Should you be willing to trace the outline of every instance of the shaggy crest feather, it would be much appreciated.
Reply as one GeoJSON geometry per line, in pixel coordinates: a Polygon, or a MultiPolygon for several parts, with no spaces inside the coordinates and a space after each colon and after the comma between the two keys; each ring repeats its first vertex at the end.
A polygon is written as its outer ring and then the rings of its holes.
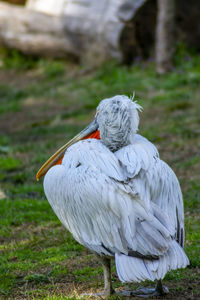
{"type": "Polygon", "coordinates": [[[97,108],[97,114],[96,116],[99,127],[100,134],[102,142],[113,152],[121,148],[122,147],[132,143],[135,133],[138,131],[139,119],[138,111],[142,111],[142,107],[134,101],[132,96],[132,98],[122,95],[117,95],[117,96],[110,98],[102,100],[97,108]]]}

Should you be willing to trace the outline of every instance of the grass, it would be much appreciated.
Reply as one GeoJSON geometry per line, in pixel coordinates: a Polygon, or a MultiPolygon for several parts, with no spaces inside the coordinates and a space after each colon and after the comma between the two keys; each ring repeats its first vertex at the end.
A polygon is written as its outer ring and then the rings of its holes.
{"type": "MultiPolygon", "coordinates": [[[[200,143],[199,136],[200,114],[199,90],[200,78],[200,57],[181,50],[176,56],[174,71],[161,77],[156,74],[153,63],[140,63],[133,66],[119,66],[114,60],[95,70],[87,69],[69,62],[27,58],[14,51],[8,53],[2,50],[0,56],[0,181],[0,188],[5,194],[0,200],[0,299],[44,299],[48,300],[77,299],[81,293],[101,290],[103,288],[102,269],[96,258],[86,249],[79,245],[61,225],[44,196],[42,182],[35,182],[35,174],[43,162],[61,145],[82,129],[92,118],[95,112],[95,108],[101,99],[118,94],[131,95],[135,90],[137,101],[145,108],[141,115],[140,132],[158,146],[161,157],[174,169],[181,183],[185,205],[186,241],[185,249],[192,263],[187,269],[170,272],[165,279],[165,284],[170,287],[171,293],[166,299],[186,299],[200,296],[199,282],[200,258],[200,220],[199,216],[200,184],[200,158],[199,153],[200,143]]],[[[113,282],[116,289],[124,286],[118,280],[113,266],[113,282]]],[[[138,285],[126,285],[132,288],[138,285]]]]}

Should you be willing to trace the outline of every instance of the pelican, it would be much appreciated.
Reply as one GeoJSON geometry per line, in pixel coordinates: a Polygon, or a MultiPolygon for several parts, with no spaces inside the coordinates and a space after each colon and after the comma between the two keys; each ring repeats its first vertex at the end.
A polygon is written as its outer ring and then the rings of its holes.
{"type": "Polygon", "coordinates": [[[155,289],[142,289],[129,292],[129,295],[135,295],[142,296],[162,294],[167,290],[162,284],[162,280],[168,271],[187,267],[189,261],[183,249],[184,241],[184,216],[182,195],[179,183],[176,176],[170,167],[160,159],[156,147],[144,137],[138,134],[139,117],[138,112],[142,109],[133,99],[123,95],[118,95],[114,97],[102,100],[97,108],[94,121],[60,149],[41,167],[36,176],[37,180],[44,175],[44,190],[47,198],[55,213],[63,224],[77,241],[95,253],[103,264],[104,274],[104,294],[106,298],[114,292],[111,282],[110,261],[114,256],[118,278],[123,282],[140,282],[145,280],[158,281],[155,289]]]}

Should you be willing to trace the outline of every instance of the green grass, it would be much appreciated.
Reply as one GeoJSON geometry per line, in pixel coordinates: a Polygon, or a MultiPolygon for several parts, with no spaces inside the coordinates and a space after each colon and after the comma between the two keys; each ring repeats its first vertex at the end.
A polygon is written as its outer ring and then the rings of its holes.
{"type": "MultiPolygon", "coordinates": [[[[192,264],[187,269],[171,272],[166,276],[165,284],[169,286],[174,299],[180,295],[181,299],[189,298],[192,294],[197,298],[200,294],[199,288],[200,250],[200,220],[199,216],[200,184],[200,158],[199,154],[200,144],[199,136],[200,116],[199,86],[200,82],[200,56],[190,55],[182,48],[175,60],[174,71],[161,77],[156,74],[153,63],[140,63],[133,66],[119,66],[114,60],[95,70],[85,70],[80,66],[64,61],[55,61],[25,57],[16,52],[1,51],[0,56],[1,74],[0,91],[0,186],[6,196],[0,200],[0,298],[35,299],[57,300],[66,299],[78,299],[81,293],[100,290],[103,288],[102,269],[96,258],[86,249],[79,245],[61,225],[44,196],[42,182],[35,182],[35,174],[44,161],[60,146],[81,130],[92,119],[97,105],[101,99],[118,94],[132,95],[136,91],[136,100],[145,108],[141,115],[140,132],[158,146],[161,157],[174,169],[181,183],[185,206],[186,240],[185,248],[192,264]]],[[[118,281],[113,266],[113,281],[116,288],[125,286],[118,281]]],[[[126,285],[132,288],[138,285],[126,285]]]]}

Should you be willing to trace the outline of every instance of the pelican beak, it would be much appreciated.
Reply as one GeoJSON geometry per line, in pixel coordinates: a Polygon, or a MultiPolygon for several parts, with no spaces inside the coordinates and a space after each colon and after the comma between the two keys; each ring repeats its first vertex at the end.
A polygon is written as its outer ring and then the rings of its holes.
{"type": "Polygon", "coordinates": [[[61,162],[67,148],[71,146],[73,144],[83,139],[90,138],[100,138],[95,135],[98,135],[99,137],[98,126],[96,119],[94,119],[89,125],[73,138],[68,142],[64,145],[51,156],[43,165],[39,170],[36,175],[37,182],[40,178],[40,177],[44,176],[47,172],[53,165],[58,164],[61,162]],[[98,134],[95,133],[98,132],[98,134]]]}

